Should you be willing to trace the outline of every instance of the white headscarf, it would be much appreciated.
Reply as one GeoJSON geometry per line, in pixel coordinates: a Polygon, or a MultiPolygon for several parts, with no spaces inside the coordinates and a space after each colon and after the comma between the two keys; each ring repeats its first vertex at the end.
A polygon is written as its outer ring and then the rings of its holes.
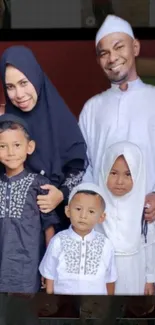
{"type": "Polygon", "coordinates": [[[120,32],[123,33],[127,34],[134,39],[134,36],[132,28],[130,24],[125,20],[121,18],[114,15],[108,15],[99,29],[96,35],[95,43],[97,47],[97,45],[102,38],[112,33],[120,32]]]}
{"type": "Polygon", "coordinates": [[[139,249],[141,244],[141,224],[144,205],[146,192],[146,174],[144,162],[142,154],[138,146],[129,142],[124,141],[124,142],[115,143],[110,147],[107,150],[103,158],[101,170],[99,176],[99,186],[103,189],[106,205],[106,218],[103,224],[98,225],[98,230],[104,232],[107,236],[113,243],[116,254],[132,254],[136,253],[139,249]],[[130,170],[133,182],[133,187],[131,191],[123,196],[115,196],[108,190],[107,185],[107,180],[111,169],[117,158],[122,155],[123,155],[127,163],[130,170]]]}

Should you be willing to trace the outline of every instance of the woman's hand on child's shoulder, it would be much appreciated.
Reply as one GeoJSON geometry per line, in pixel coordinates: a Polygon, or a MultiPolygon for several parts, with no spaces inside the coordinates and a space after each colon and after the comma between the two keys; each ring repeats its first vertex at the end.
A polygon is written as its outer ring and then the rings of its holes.
{"type": "Polygon", "coordinates": [[[39,205],[40,211],[44,213],[48,213],[56,208],[63,200],[63,193],[58,189],[55,186],[48,184],[41,186],[41,189],[48,190],[49,190],[48,194],[44,195],[38,195],[37,198],[37,204],[39,205]]]}

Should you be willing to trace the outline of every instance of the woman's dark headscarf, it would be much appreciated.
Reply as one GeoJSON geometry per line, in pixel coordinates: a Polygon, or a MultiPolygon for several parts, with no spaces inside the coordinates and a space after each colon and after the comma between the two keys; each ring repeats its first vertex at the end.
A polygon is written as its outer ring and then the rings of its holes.
{"type": "Polygon", "coordinates": [[[69,162],[78,159],[84,162],[86,159],[86,150],[85,143],[77,123],[76,119],[70,111],[56,89],[41,68],[31,50],[23,46],[12,46],[4,51],[0,63],[0,71],[6,98],[6,113],[14,114],[24,119],[29,125],[33,138],[36,142],[36,150],[28,159],[28,167],[39,174],[41,170],[45,171],[46,176],[58,187],[62,182],[64,180],[63,169],[69,162]],[[36,105],[31,112],[23,112],[18,108],[13,105],[7,95],[5,84],[5,72],[7,64],[10,64],[22,72],[34,86],[38,96],[38,100],[36,105]]]}

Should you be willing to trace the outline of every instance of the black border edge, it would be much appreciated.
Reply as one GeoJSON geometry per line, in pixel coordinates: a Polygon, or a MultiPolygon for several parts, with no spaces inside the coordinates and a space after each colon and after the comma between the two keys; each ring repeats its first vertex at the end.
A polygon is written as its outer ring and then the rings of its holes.
{"type": "MultiPolygon", "coordinates": [[[[97,30],[96,28],[73,28],[75,29],[69,28],[63,28],[57,29],[51,28],[53,29],[1,29],[0,32],[0,41],[64,41],[88,41],[86,40],[91,41],[95,40],[95,37],[97,30]]],[[[155,38],[155,27],[149,27],[145,28],[139,27],[141,28],[135,28],[133,29],[135,37],[139,39],[140,40],[154,40],[155,38]]]]}

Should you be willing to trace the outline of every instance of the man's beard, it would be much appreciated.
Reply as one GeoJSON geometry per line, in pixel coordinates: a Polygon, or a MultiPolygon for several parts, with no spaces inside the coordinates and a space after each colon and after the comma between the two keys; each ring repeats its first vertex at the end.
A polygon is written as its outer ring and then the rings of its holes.
{"type": "Polygon", "coordinates": [[[129,75],[129,71],[127,71],[123,73],[123,70],[121,74],[121,71],[115,72],[108,73],[108,71],[105,71],[112,68],[114,66],[112,65],[108,65],[104,71],[106,75],[106,76],[109,80],[111,83],[120,85],[121,84],[127,81],[128,81],[129,75]]]}
{"type": "Polygon", "coordinates": [[[124,75],[119,77],[115,76],[117,77],[112,77],[108,76],[109,81],[114,84],[118,84],[119,85],[127,81],[128,81],[128,74],[126,74],[124,75]]]}

